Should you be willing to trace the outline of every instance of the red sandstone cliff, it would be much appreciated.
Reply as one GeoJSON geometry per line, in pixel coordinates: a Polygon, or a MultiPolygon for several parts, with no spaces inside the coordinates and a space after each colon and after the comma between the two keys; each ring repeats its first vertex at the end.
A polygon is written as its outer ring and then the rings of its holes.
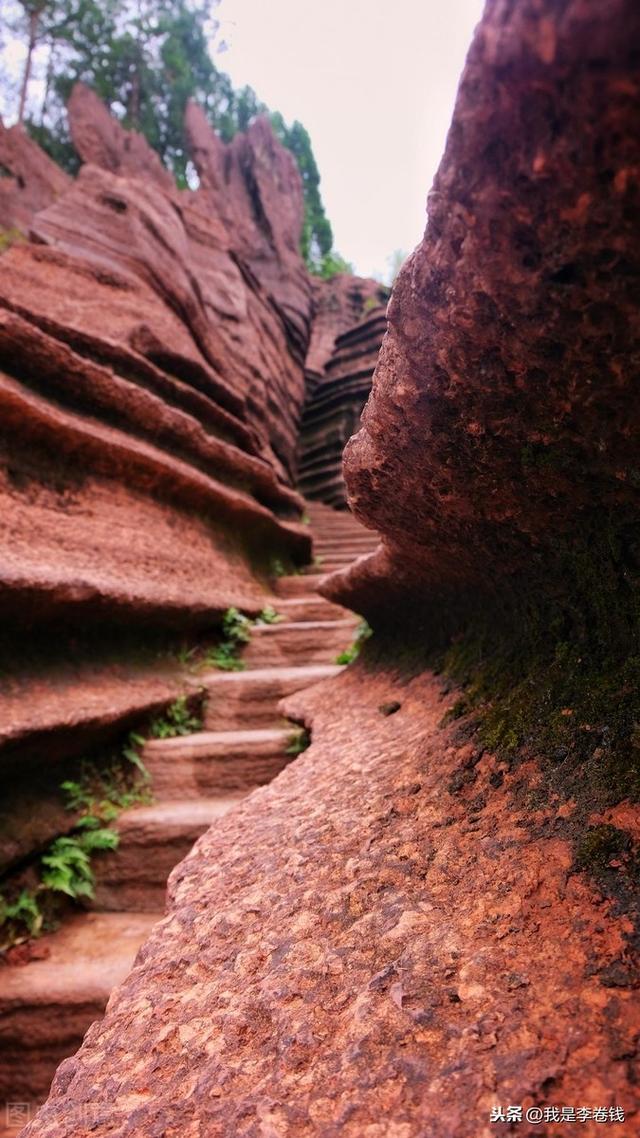
{"type": "MultiPolygon", "coordinates": [[[[163,630],[210,629],[230,605],[255,613],[266,603],[272,561],[303,563],[310,555],[309,531],[298,523],[302,502],[292,485],[298,422],[304,398],[304,361],[312,314],[311,286],[298,251],[303,192],[295,165],[263,122],[235,147],[243,153],[231,191],[237,195],[232,219],[210,189],[180,192],[142,137],[123,131],[89,90],[78,86],[69,107],[72,136],[84,164],[74,182],[56,168],[19,127],[0,133],[0,155],[12,178],[2,178],[3,223],[26,235],[3,254],[0,280],[0,505],[3,533],[0,567],[0,605],[10,669],[0,695],[3,716],[0,761],[13,786],[3,805],[2,863],[15,861],[60,826],[59,810],[50,807],[68,759],[171,698],[182,683],[175,665],[132,667],[123,657],[114,668],[112,640],[137,628],[140,646],[163,630]],[[24,777],[42,809],[25,810],[24,777]],[[264,222],[260,244],[254,243],[256,210],[264,222]],[[55,761],[42,764],[43,745],[55,761]]],[[[200,122],[201,139],[217,145],[211,130],[200,122]]]]}
{"type": "MultiPolygon", "coordinates": [[[[319,335],[311,347],[307,363],[307,396],[300,428],[298,486],[306,497],[319,500],[337,508],[345,507],[345,492],[342,474],[342,457],[345,445],[358,428],[362,410],[370,391],[372,377],[386,326],[385,310],[379,302],[384,299],[384,289],[377,285],[368,289],[369,295],[352,325],[342,329],[334,336],[331,353],[318,373],[315,369],[324,341],[324,334],[319,335]]],[[[333,299],[335,293],[332,287],[329,296],[333,299]]],[[[314,331],[320,322],[316,316],[314,331]]],[[[371,287],[375,282],[364,282],[371,287]]]]}
{"type": "Polygon", "coordinates": [[[329,592],[381,617],[421,608],[429,622],[452,598],[532,572],[546,572],[560,550],[602,527],[602,517],[635,519],[640,501],[637,473],[637,410],[629,391],[637,365],[639,318],[635,295],[640,257],[637,112],[638,78],[634,62],[639,33],[637,6],[618,0],[604,8],[585,0],[558,7],[554,3],[490,4],[468,56],[444,156],[428,200],[428,223],[424,239],[398,276],[388,313],[389,325],[360,432],[347,448],[344,470],[351,504],[357,515],[383,535],[382,551],[329,585],[329,592]]]}
{"type": "MultiPolygon", "coordinates": [[[[545,669],[565,669],[575,639],[589,647],[616,628],[614,674],[605,676],[609,702],[623,703],[627,746],[621,774],[637,771],[637,481],[634,455],[638,245],[638,141],[634,118],[640,16],[629,0],[611,3],[490,0],[469,56],[445,156],[432,196],[426,238],[399,278],[363,429],[348,450],[348,489],[359,515],[384,533],[384,550],[327,581],[326,591],[372,613],[378,628],[378,653],[331,683],[287,700],[286,711],[313,729],[314,744],[268,787],[258,790],[202,837],[170,880],[170,908],[78,1053],[59,1068],[48,1103],[26,1131],[27,1138],[166,1134],[284,1138],[476,1138],[498,1132],[490,1112],[512,1105],[540,1112],[515,1127],[526,1135],[596,1136],[622,1110],[632,1134],[640,1113],[638,1090],[638,810],[609,779],[612,723],[590,693],[584,709],[554,704],[545,669]],[[543,716],[556,718],[554,746],[516,753],[482,737],[472,716],[461,716],[457,691],[424,669],[424,644],[484,607],[490,626],[518,583],[543,628],[543,716]],[[573,720],[586,750],[570,754],[562,729],[573,720]],[[388,626],[398,623],[407,653],[401,659],[388,626]]],[[[510,628],[510,651],[517,662],[525,624],[510,628]]]]}

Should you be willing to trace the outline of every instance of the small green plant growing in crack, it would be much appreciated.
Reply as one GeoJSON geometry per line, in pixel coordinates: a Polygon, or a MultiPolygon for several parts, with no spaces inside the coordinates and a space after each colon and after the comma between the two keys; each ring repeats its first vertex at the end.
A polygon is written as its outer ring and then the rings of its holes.
{"type": "Polygon", "coordinates": [[[273,606],[267,605],[259,614],[255,622],[256,625],[265,624],[274,624],[282,622],[284,618],[273,606]]]}
{"type": "Polygon", "coordinates": [[[230,607],[224,614],[222,622],[223,639],[218,645],[208,651],[205,657],[205,663],[225,671],[237,671],[244,670],[246,665],[238,655],[240,647],[251,640],[252,623],[251,619],[234,607],[230,607]]]}
{"type": "MultiPolygon", "coordinates": [[[[186,695],[177,698],[174,702],[166,711],[164,715],[153,720],[149,729],[149,733],[153,738],[160,739],[189,735],[201,729],[202,721],[189,710],[186,695]]],[[[134,736],[134,742],[145,742],[138,736],[134,736]]],[[[132,757],[130,761],[135,761],[132,757]]]]}
{"type": "Polygon", "coordinates": [[[335,663],[341,665],[347,665],[352,663],[359,656],[363,643],[373,635],[373,631],[366,620],[362,620],[359,624],[356,631],[356,635],[351,645],[336,657],[335,663]]]}
{"type": "MultiPolygon", "coordinates": [[[[76,817],[70,824],[68,832],[55,838],[27,872],[28,887],[8,884],[9,898],[0,892],[0,953],[35,937],[56,924],[62,895],[75,901],[92,900],[96,888],[92,859],[97,854],[118,849],[119,835],[112,825],[122,810],[151,801],[150,776],[140,755],[146,737],[131,731],[117,756],[112,757],[111,765],[101,770],[91,761],[80,764],[78,777],[60,783],[65,809],[76,817]]],[[[160,739],[189,734],[200,729],[201,721],[191,710],[186,696],[181,696],[150,724],[149,735],[160,739]]]]}
{"type": "Polygon", "coordinates": [[[310,746],[311,742],[310,732],[306,728],[300,727],[291,732],[285,748],[285,754],[289,756],[296,756],[304,752],[310,746]]]}

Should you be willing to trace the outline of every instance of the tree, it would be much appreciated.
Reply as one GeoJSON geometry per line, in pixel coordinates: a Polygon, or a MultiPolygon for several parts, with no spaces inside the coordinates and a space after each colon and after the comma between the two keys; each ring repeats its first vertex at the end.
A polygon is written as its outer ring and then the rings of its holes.
{"type": "Polygon", "coordinates": [[[279,139],[294,155],[302,178],[305,208],[301,246],[303,256],[309,268],[320,275],[324,275],[321,270],[323,258],[329,254],[333,245],[333,235],[331,226],[326,216],[319,190],[320,176],[313,152],[310,137],[303,125],[297,120],[288,128],[280,112],[273,112],[270,117],[273,129],[279,139]]]}
{"type": "MultiPolygon", "coordinates": [[[[65,108],[73,84],[79,79],[94,89],[126,128],[140,131],[173,172],[179,185],[187,185],[189,161],[184,142],[183,123],[186,102],[192,97],[202,106],[213,126],[226,141],[249,126],[257,115],[269,111],[248,85],[236,92],[228,76],[215,67],[209,46],[217,28],[214,13],[219,0],[15,0],[18,15],[13,26],[28,47],[19,100],[19,115],[32,135],[52,157],[72,173],[79,163],[69,136],[65,108]],[[47,58],[39,115],[27,112],[34,54],[42,48],[47,58]]],[[[305,205],[301,250],[310,271],[325,275],[348,268],[332,251],[333,237],[319,191],[320,178],[308,132],[298,120],[289,127],[278,112],[270,115],[274,132],[295,157],[302,179],[305,205]]]]}

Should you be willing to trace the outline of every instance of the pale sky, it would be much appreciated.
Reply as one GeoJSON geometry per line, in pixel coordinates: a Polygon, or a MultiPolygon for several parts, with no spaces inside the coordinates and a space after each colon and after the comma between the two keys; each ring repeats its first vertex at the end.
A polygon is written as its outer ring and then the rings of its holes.
{"type": "MultiPolygon", "coordinates": [[[[390,259],[397,249],[408,255],[424,231],[426,199],[444,147],[459,78],[475,25],[480,18],[484,0],[220,0],[215,15],[221,26],[211,46],[217,67],[229,73],[235,86],[250,85],[271,109],[280,111],[288,123],[298,118],[309,131],[321,176],[321,193],[334,231],[335,247],[363,275],[389,279],[390,259]]],[[[24,54],[24,47],[9,36],[3,56],[17,85],[24,54]]],[[[0,102],[0,114],[10,110],[0,102]]]]}
{"type": "Polygon", "coordinates": [[[482,12],[483,0],[222,0],[215,14],[221,25],[216,41],[225,40],[229,49],[215,56],[218,66],[229,73],[236,87],[249,84],[270,108],[279,110],[289,123],[297,117],[309,131],[321,176],[321,193],[333,228],[336,248],[363,275],[388,276],[388,259],[397,248],[407,253],[419,242],[424,229],[426,197],[441,157],[453,107],[458,80],[474,28],[482,12]]]}

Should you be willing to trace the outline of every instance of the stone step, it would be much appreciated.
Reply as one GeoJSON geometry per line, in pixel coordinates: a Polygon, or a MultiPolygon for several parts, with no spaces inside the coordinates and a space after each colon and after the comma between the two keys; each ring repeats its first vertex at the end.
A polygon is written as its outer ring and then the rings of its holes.
{"type": "Polygon", "coordinates": [[[279,599],[276,607],[279,614],[288,620],[296,622],[301,621],[334,620],[344,619],[350,615],[350,611],[325,599],[317,594],[311,593],[299,597],[284,599],[279,599]]]}
{"type": "Polygon", "coordinates": [[[305,573],[317,573],[321,571],[325,574],[333,571],[336,569],[342,569],[346,568],[355,562],[361,556],[367,555],[373,551],[366,550],[355,554],[350,553],[345,555],[337,554],[333,555],[319,556],[312,566],[304,570],[305,573]]]}
{"type": "Polygon", "coordinates": [[[77,1050],[89,1025],[102,1015],[111,991],[130,972],[137,950],[147,937],[161,914],[119,913],[82,913],[67,918],[58,930],[36,942],[38,952],[49,952],[45,958],[32,960],[23,966],[3,966],[0,983],[0,1102],[17,1103],[34,1101],[45,1097],[58,1064],[77,1050]]]}
{"type": "Polygon", "coordinates": [[[220,731],[201,731],[187,736],[148,741],[143,748],[142,758],[151,776],[154,795],[159,802],[216,797],[232,792],[247,792],[254,787],[270,782],[291,759],[285,752],[294,729],[291,725],[287,728],[220,731]]]}
{"type": "Polygon", "coordinates": [[[118,911],[159,912],[164,908],[167,879],[173,867],[186,856],[199,836],[241,800],[247,792],[237,792],[213,798],[191,798],[183,800],[157,801],[149,805],[133,808],[122,813],[115,824],[120,840],[117,850],[95,857],[96,889],[92,909],[103,911],[118,911]]]}
{"type": "Polygon", "coordinates": [[[325,575],[318,567],[309,567],[309,572],[301,573],[297,575],[284,576],[275,580],[273,584],[274,594],[278,597],[290,598],[304,596],[314,591],[319,583],[325,575]]]}
{"type": "Polygon", "coordinates": [[[253,629],[251,640],[242,651],[242,659],[251,667],[300,663],[334,664],[337,655],[352,643],[358,622],[354,615],[340,620],[289,622],[260,626],[253,629]]]}
{"type": "Polygon", "coordinates": [[[198,686],[207,689],[208,697],[204,712],[203,727],[209,731],[230,731],[244,727],[261,728],[278,726],[283,723],[278,711],[278,703],[284,697],[339,673],[341,669],[334,664],[293,667],[277,667],[254,669],[242,672],[209,672],[198,678],[198,686]]]}
{"type": "Polygon", "coordinates": [[[313,543],[321,542],[325,540],[331,541],[336,540],[347,540],[352,539],[357,540],[362,538],[370,540],[376,537],[375,532],[351,523],[350,524],[325,526],[314,527],[312,533],[313,543]]]}
{"type": "Polygon", "coordinates": [[[364,534],[340,535],[335,535],[323,537],[319,537],[314,534],[313,541],[313,548],[314,552],[319,550],[334,551],[343,551],[347,549],[374,548],[379,544],[379,538],[374,533],[366,533],[364,534]]]}
{"type": "Polygon", "coordinates": [[[322,558],[326,560],[333,559],[354,559],[360,556],[364,553],[368,553],[373,551],[377,548],[377,544],[368,543],[359,545],[350,542],[328,548],[321,546],[314,545],[314,558],[322,558]]]}

